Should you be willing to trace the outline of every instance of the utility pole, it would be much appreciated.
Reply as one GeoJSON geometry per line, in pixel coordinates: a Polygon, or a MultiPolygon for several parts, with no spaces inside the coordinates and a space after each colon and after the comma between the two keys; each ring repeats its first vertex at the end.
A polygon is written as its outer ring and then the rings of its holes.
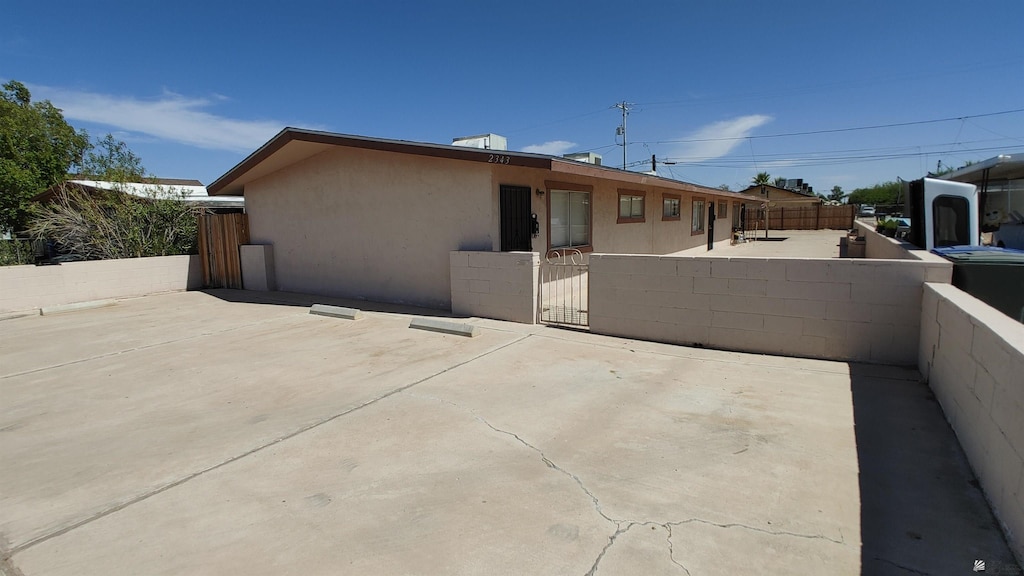
{"type": "Polygon", "coordinates": [[[625,100],[620,103],[617,103],[613,106],[622,110],[622,125],[617,129],[617,133],[621,135],[623,140],[622,144],[623,148],[623,170],[626,170],[627,160],[627,148],[626,125],[626,118],[630,109],[631,109],[629,105],[625,100]]]}

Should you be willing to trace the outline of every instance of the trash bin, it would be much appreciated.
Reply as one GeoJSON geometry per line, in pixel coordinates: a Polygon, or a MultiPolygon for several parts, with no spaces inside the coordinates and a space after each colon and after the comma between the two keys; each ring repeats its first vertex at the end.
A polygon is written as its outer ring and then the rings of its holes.
{"type": "Polygon", "coordinates": [[[1024,323],[1024,251],[1011,249],[982,246],[957,246],[936,248],[933,252],[953,262],[952,285],[981,300],[1019,322],[1024,323]]]}

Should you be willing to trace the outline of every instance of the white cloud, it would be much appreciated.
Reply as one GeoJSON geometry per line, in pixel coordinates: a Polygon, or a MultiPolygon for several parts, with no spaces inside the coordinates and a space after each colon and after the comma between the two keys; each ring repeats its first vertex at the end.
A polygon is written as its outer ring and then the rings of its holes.
{"type": "Polygon", "coordinates": [[[750,135],[755,129],[771,121],[772,117],[764,115],[747,115],[706,125],[680,139],[687,141],[672,149],[669,156],[685,162],[696,162],[718,158],[726,156],[738,146],[744,143],[744,139],[750,135]]]}
{"type": "Polygon", "coordinates": [[[557,156],[563,155],[577,146],[577,143],[561,140],[547,142],[540,144],[530,145],[523,148],[523,152],[543,154],[557,156]]]}
{"type": "MultiPolygon", "coordinates": [[[[213,114],[205,110],[215,103],[203,98],[192,98],[166,91],[157,99],[143,100],[131,96],[113,95],[34,85],[29,87],[35,98],[49,100],[64,113],[66,119],[105,125],[113,129],[151,136],[160,139],[208,149],[248,152],[262,145],[286,125],[282,122],[267,120],[239,120],[213,114]]],[[[223,96],[213,95],[214,100],[223,101],[223,96]]]]}

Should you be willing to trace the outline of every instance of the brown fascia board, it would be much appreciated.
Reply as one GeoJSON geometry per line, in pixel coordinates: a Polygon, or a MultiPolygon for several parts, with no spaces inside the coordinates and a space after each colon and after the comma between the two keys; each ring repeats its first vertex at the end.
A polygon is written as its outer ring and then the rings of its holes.
{"type": "Polygon", "coordinates": [[[247,173],[293,141],[382,151],[425,156],[496,164],[550,169],[552,157],[538,154],[509,151],[492,150],[366,137],[287,127],[244,160],[208,186],[207,191],[210,196],[221,195],[244,195],[244,190],[235,183],[247,173]]]}
{"type": "Polygon", "coordinates": [[[731,192],[658,176],[597,165],[574,160],[552,157],[552,171],[592,177],[632,184],[640,186],[656,186],[673,190],[740,200],[750,200],[749,196],[735,192],[731,192]]]}

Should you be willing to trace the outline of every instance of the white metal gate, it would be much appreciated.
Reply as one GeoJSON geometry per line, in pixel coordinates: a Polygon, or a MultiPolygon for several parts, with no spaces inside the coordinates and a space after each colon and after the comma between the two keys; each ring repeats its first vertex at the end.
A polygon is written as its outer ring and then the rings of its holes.
{"type": "Polygon", "coordinates": [[[540,300],[538,308],[541,322],[546,323],[579,326],[589,326],[588,303],[588,266],[581,251],[574,249],[549,251],[540,269],[540,288],[538,292],[540,300]]]}

